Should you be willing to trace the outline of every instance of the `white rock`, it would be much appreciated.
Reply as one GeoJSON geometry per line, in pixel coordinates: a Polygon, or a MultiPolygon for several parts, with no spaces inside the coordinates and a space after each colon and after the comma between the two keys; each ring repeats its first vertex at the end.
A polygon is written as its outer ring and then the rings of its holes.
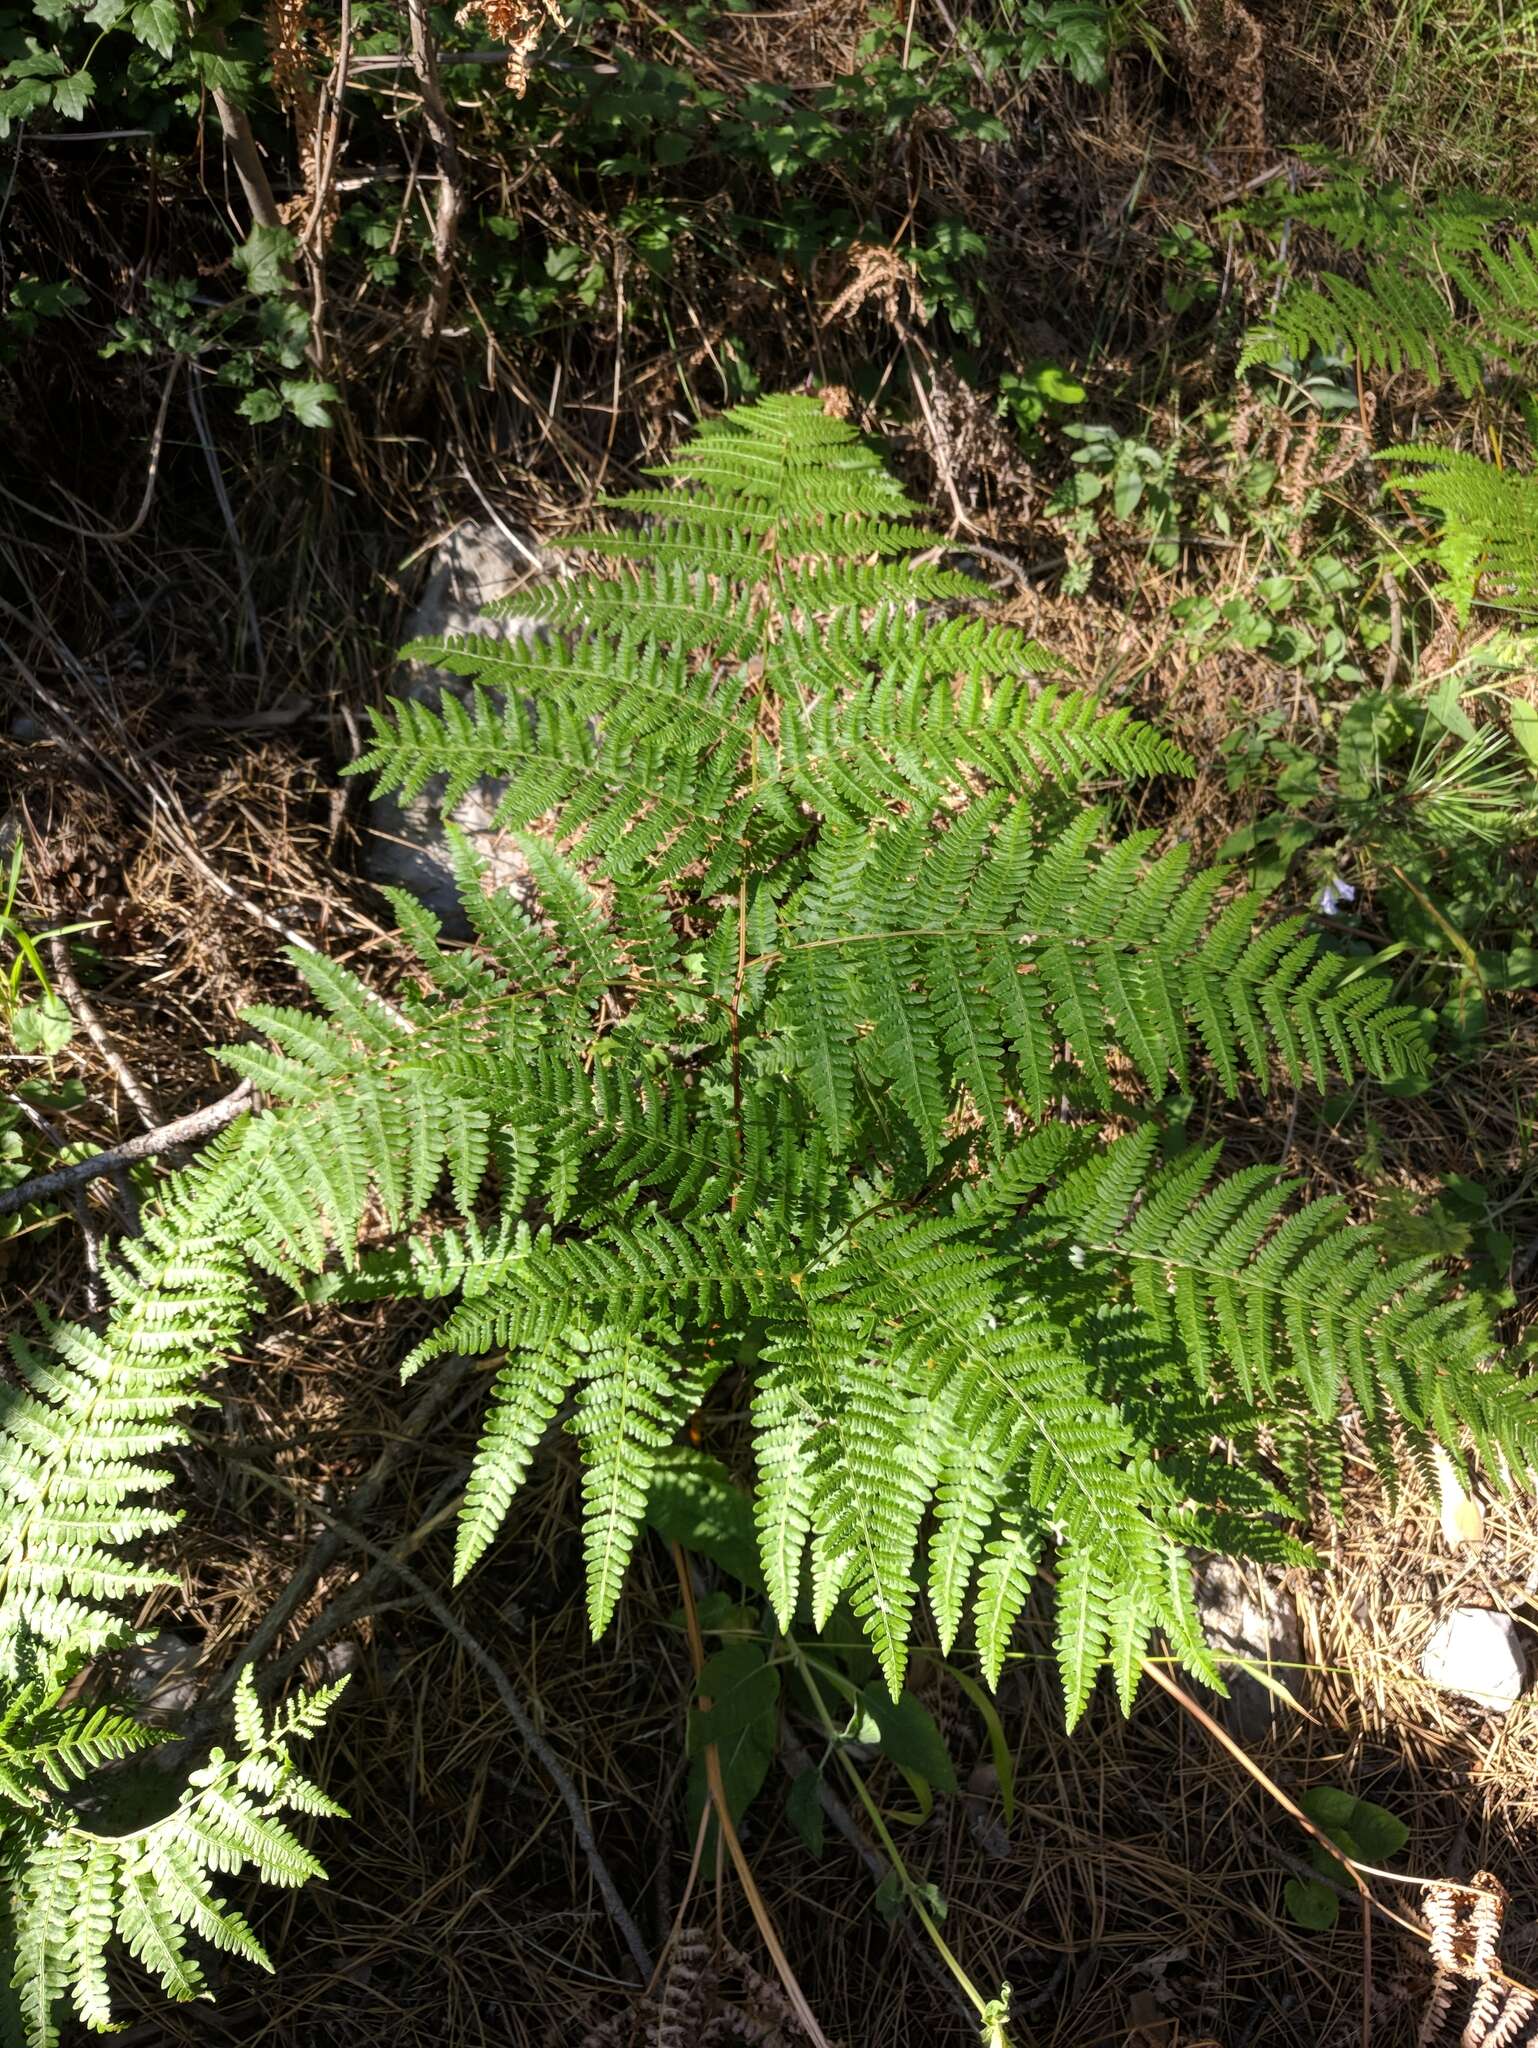
{"type": "Polygon", "coordinates": [[[1438,1627],[1422,1657],[1422,1674],[1440,1689],[1461,1696],[1494,1713],[1506,1713],[1522,1693],[1526,1679],[1526,1660],[1518,1631],[1508,1616],[1488,1609],[1462,1608],[1452,1611],[1438,1627]]]}
{"type": "Polygon", "coordinates": [[[162,1630],[146,1640],[129,1646],[119,1653],[120,1682],[123,1692],[141,1704],[151,1719],[174,1719],[195,1705],[201,1688],[198,1673],[201,1652],[197,1643],[169,1630],[162,1630]]]}
{"type": "Polygon", "coordinates": [[[1268,1682],[1231,1664],[1222,1671],[1229,1694],[1220,1711],[1232,1734],[1243,1743],[1257,1743],[1277,1733],[1286,1709],[1285,1696],[1300,1699],[1303,1679],[1300,1621],[1296,1602],[1288,1589],[1268,1578],[1259,1567],[1214,1554],[1198,1560],[1195,1579],[1196,1605],[1207,1641],[1221,1657],[1241,1659],[1265,1672],[1268,1682]]]}
{"type": "MultiPolygon", "coordinates": [[[[534,550],[523,551],[491,522],[465,521],[437,547],[427,588],[406,629],[409,640],[473,633],[516,640],[536,630],[536,621],[515,616],[488,621],[481,610],[528,576],[534,550]]],[[[388,796],[370,805],[367,865],[372,878],[380,884],[407,888],[442,919],[452,936],[467,936],[468,927],[459,906],[450,866],[443,807],[444,783],[437,779],[405,806],[388,796]]],[[[526,878],[526,869],[514,843],[493,821],[505,784],[488,778],[472,787],[451,814],[488,867],[494,888],[517,888],[526,878]]],[[[445,688],[468,695],[464,681],[415,662],[398,669],[389,694],[435,705],[445,688]]]]}

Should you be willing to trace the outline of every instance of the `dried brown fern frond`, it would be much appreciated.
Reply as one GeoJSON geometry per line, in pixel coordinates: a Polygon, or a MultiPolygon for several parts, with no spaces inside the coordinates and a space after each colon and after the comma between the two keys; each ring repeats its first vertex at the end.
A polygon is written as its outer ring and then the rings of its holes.
{"type": "Polygon", "coordinates": [[[716,1942],[699,1927],[683,1927],[673,1941],[655,1991],[642,1995],[632,2008],[609,2017],[586,2035],[582,2048],[715,2048],[742,2042],[750,2048],[792,2048],[807,2038],[782,1988],[729,1941],[716,1942]]]}
{"type": "Polygon", "coordinates": [[[1506,1978],[1499,1951],[1508,1895],[1498,1879],[1482,1870],[1466,1885],[1443,1880],[1427,1888],[1425,1911],[1431,1952],[1437,1974],[1418,2035],[1419,2048],[1432,2048],[1446,2039],[1459,1985],[1471,1983],[1474,1988],[1458,2043],[1460,2048],[1516,2048],[1517,2043],[1531,2040],[1530,2024],[1538,2010],[1538,1997],[1506,1978]]]}
{"type": "Polygon", "coordinates": [[[463,24],[471,15],[479,15],[490,34],[506,44],[506,82],[515,96],[522,96],[527,86],[530,58],[546,22],[558,23],[562,17],[554,0],[473,0],[460,10],[458,18],[463,24]]]}

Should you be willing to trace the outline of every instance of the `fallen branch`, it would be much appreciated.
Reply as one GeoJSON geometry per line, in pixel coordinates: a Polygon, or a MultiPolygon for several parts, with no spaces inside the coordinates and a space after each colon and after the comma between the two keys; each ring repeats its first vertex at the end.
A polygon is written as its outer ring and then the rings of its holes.
{"type": "Polygon", "coordinates": [[[32,1203],[77,1190],[90,1181],[113,1173],[128,1164],[174,1150],[177,1146],[210,1136],[227,1126],[253,1107],[256,1090],[248,1080],[219,1100],[116,1147],[46,1173],[0,1193],[0,1216],[16,1213],[32,1203]]]}
{"type": "Polygon", "coordinates": [[[77,981],[68,947],[62,936],[54,935],[47,940],[57,988],[77,1022],[86,1032],[121,1088],[131,1101],[147,1131],[153,1131],[165,1123],[164,1114],[151,1088],[139,1078],[112,1040],[77,981]]]}
{"type": "Polygon", "coordinates": [[[463,198],[463,170],[457,135],[438,80],[438,54],[425,0],[407,0],[411,58],[421,96],[424,122],[431,138],[441,174],[433,223],[433,275],[421,321],[416,362],[405,406],[408,418],[418,410],[424,398],[445,317],[452,285],[454,253],[463,198]]]}

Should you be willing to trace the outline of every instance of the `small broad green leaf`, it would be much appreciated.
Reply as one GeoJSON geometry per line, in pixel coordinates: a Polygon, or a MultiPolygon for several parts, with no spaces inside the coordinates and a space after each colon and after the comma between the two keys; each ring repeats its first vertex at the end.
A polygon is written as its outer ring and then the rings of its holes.
{"type": "Polygon", "coordinates": [[[743,1584],[762,1594],[766,1589],[759,1562],[758,1539],[749,1495],[734,1483],[720,1461],[686,1446],[661,1452],[649,1485],[645,1521],[663,1538],[711,1559],[743,1584]]]}
{"type": "Polygon", "coordinates": [[[9,135],[12,122],[26,117],[49,102],[52,90],[50,85],[38,78],[18,77],[13,84],[0,88],[0,140],[9,135]]]}
{"type": "MultiPolygon", "coordinates": [[[[1362,1860],[1362,1851],[1355,1837],[1348,1828],[1338,1827],[1331,1834],[1330,1839],[1341,1855],[1354,1861],[1362,1860]]],[[[1316,1843],[1311,1852],[1311,1859],[1314,1865],[1322,1874],[1329,1875],[1339,1870],[1340,1866],[1338,1859],[1322,1846],[1316,1843]]]]}
{"type": "Polygon", "coordinates": [[[767,1664],[761,1648],[750,1644],[733,1644],[722,1649],[707,1660],[699,1679],[696,1697],[711,1704],[697,1707],[689,1722],[688,1747],[696,1755],[712,1742],[723,1749],[767,1719],[772,1727],[780,1690],[778,1670],[767,1664]]]}
{"type": "Polygon", "coordinates": [[[63,1050],[73,1036],[74,1026],[70,1010],[56,993],[49,991],[38,1002],[19,1005],[11,1013],[10,1022],[12,1039],[18,1052],[26,1055],[51,1057],[63,1050]]]}
{"type": "Polygon", "coordinates": [[[786,1813],[809,1854],[820,1859],[825,1847],[825,1820],[820,1797],[822,1778],[821,1771],[814,1764],[799,1773],[792,1784],[786,1800],[786,1813]]]}
{"type": "MultiPolygon", "coordinates": [[[[1409,1830],[1396,1814],[1338,1786],[1316,1786],[1298,1801],[1311,1820],[1353,1864],[1368,1864],[1378,1869],[1401,1851],[1409,1839],[1409,1830]]],[[[1342,1869],[1325,1847],[1316,1841],[1308,1856],[1320,1877],[1338,1881],[1342,1869]]],[[[1334,1925],[1335,1915],[1314,1922],[1301,1916],[1313,1909],[1324,1910],[1311,1895],[1302,1904],[1302,1914],[1292,1908],[1292,1898],[1288,1898],[1288,1908],[1308,1927],[1334,1925]]],[[[1311,1894],[1330,1887],[1311,1884],[1304,1889],[1311,1894]]]]}
{"type": "Polygon", "coordinates": [[[7,58],[4,68],[12,79],[57,79],[68,74],[68,66],[57,51],[33,43],[28,55],[7,58]]]}
{"type": "Polygon", "coordinates": [[[42,281],[33,277],[18,280],[11,294],[12,312],[37,319],[60,317],[88,302],[88,293],[71,279],[42,281]]]}
{"type": "Polygon", "coordinates": [[[267,424],[283,415],[283,405],[276,393],[268,388],[263,387],[248,392],[241,400],[237,408],[238,415],[256,424],[267,424]]]}
{"type": "MultiPolygon", "coordinates": [[[[889,1924],[897,1921],[909,1897],[909,1891],[899,1871],[892,1869],[883,1877],[874,1895],[874,1903],[879,1916],[889,1924]]],[[[946,1899],[930,1881],[912,1881],[912,1889],[934,1921],[943,1922],[948,1911],[946,1899]]]]}
{"type": "Polygon", "coordinates": [[[278,388],[289,409],[303,425],[313,428],[328,428],[333,423],[327,405],[339,397],[338,389],[331,382],[311,379],[283,379],[278,388]]]}
{"type": "Polygon", "coordinates": [[[164,57],[170,57],[175,49],[181,19],[174,0],[136,0],[131,12],[131,29],[135,37],[164,57]]]}
{"type": "Polygon", "coordinates": [[[247,289],[259,296],[275,295],[285,290],[289,282],[287,266],[295,251],[296,239],[287,228],[256,225],[246,239],[232,254],[231,261],[245,279],[247,289]]]}
{"type": "Polygon", "coordinates": [[[1534,764],[1538,767],[1538,706],[1521,699],[1511,699],[1510,704],[1510,717],[1513,737],[1534,764]]]}
{"type": "Polygon", "coordinates": [[[949,1793],[957,1789],[954,1768],[933,1716],[911,1692],[904,1691],[895,1703],[882,1683],[878,1682],[867,1685],[860,1694],[861,1740],[877,1742],[883,1754],[899,1766],[918,1775],[937,1791],[949,1793]]]}
{"type": "Polygon", "coordinates": [[[1336,1828],[1348,1828],[1357,1802],[1355,1795],[1339,1787],[1322,1786],[1311,1789],[1302,1796],[1299,1803],[1308,1817],[1333,1838],[1336,1828]]]}
{"type": "Polygon", "coordinates": [[[255,86],[255,68],[249,62],[231,57],[218,41],[209,33],[199,33],[189,38],[188,53],[194,74],[205,87],[225,93],[238,104],[243,103],[255,86]]]}
{"type": "Polygon", "coordinates": [[[1288,1913],[1301,1926],[1316,1931],[1327,1931],[1335,1926],[1339,1913],[1339,1899],[1337,1893],[1324,1884],[1315,1880],[1289,1879],[1284,1887],[1284,1899],[1288,1913]]]}
{"type": "Polygon", "coordinates": [[[52,98],[55,109],[68,120],[81,120],[95,90],[95,80],[89,72],[82,70],[54,82],[52,98]]]}
{"type": "Polygon", "coordinates": [[[1088,397],[1086,387],[1056,364],[1047,363],[1042,366],[1035,378],[1036,386],[1042,396],[1054,403],[1068,405],[1078,405],[1088,397]]]}
{"type": "MultiPolygon", "coordinates": [[[[1300,1799],[1301,1808],[1344,1854],[1358,1861],[1379,1865],[1401,1852],[1409,1838],[1409,1828],[1398,1816],[1339,1787],[1314,1787],[1300,1799]]],[[[1336,1867],[1326,1851],[1316,1846],[1314,1855],[1322,1870],[1336,1867]]]]}
{"type": "MultiPolygon", "coordinates": [[[[756,1611],[735,1601],[729,1593],[719,1590],[704,1595],[697,1600],[696,1618],[702,1634],[718,1634],[745,1637],[761,1637],[762,1629],[756,1611]]],[[[681,1608],[674,1616],[676,1626],[683,1626],[683,1616],[681,1608]]]]}
{"type": "Polygon", "coordinates": [[[1361,1860],[1380,1865],[1400,1853],[1408,1842],[1410,1830],[1404,1821],[1394,1814],[1371,1802],[1358,1799],[1354,1810],[1350,1831],[1358,1845],[1361,1860]]]}
{"type": "Polygon", "coordinates": [[[719,1651],[705,1663],[697,1687],[697,1700],[711,1702],[708,1707],[696,1705],[688,1720],[687,1747],[692,1760],[687,1796],[691,1826],[696,1826],[710,1795],[705,1750],[715,1744],[727,1806],[736,1822],[761,1789],[773,1759],[780,1688],[779,1671],[767,1664],[760,1648],[750,1644],[732,1644],[719,1651]]]}
{"type": "Polygon", "coordinates": [[[1461,694],[1457,673],[1448,673],[1427,700],[1427,710],[1436,721],[1460,738],[1471,742],[1477,739],[1477,729],[1462,707],[1461,694]]]}

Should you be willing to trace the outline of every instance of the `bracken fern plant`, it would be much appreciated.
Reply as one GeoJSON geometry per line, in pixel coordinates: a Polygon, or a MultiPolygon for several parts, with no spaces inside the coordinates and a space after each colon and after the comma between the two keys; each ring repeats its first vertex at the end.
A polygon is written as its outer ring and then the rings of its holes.
{"type": "MultiPolygon", "coordinates": [[[[465,845],[456,858],[474,944],[457,948],[411,897],[395,902],[419,975],[396,1003],[316,955],[297,958],[317,1005],[252,1013],[257,1039],[225,1055],[265,1104],[174,1179],[113,1270],[111,1319],[19,1342],[5,1413],[3,1644],[22,1762],[2,1783],[19,1816],[6,1834],[27,2037],[45,2041],[58,1999],[105,2021],[101,1954],[114,1930],[177,1996],[200,1988],[187,1937],[255,1946],[203,1876],[243,1857],[280,1879],[312,1868],[273,1816],[279,1803],[322,1804],[285,1757],[328,1702],[302,1703],[268,1732],[248,1695],[233,1759],[217,1758],[143,1846],[105,1847],[47,1763],[65,1683],[124,1633],[120,1604],[155,1580],[141,1550],[169,1518],[146,1501],[202,1377],[238,1340],[271,1288],[446,1304],[407,1374],[450,1352],[498,1360],[457,1542],[461,1578],[491,1545],[549,1427],[562,1420],[581,1450],[588,1613],[603,1631],[669,1447],[716,1397],[750,1414],[761,1571],[782,1624],[849,1602],[895,1696],[924,1603],[946,1651],[966,1631],[993,1681],[1040,1566],[1053,1562],[1058,1666],[1071,1722],[1108,1666],[1125,1705],[1154,1631],[1189,1669],[1215,1680],[1188,1582],[1193,1545],[1277,1560],[1306,1555],[1284,1528],[1311,1482],[1338,1483],[1342,1404],[1351,1403],[1380,1466],[1470,1437],[1498,1471],[1527,1472],[1536,1436],[1528,1392],[1495,1363],[1483,1315],[1429,1260],[1391,1260],[1336,1200],[1306,1201],[1269,1165],[1221,1173],[1216,1148],[1182,1149],[1165,1098],[1420,1072],[1422,1028],[1374,975],[1148,831],[1120,836],[1085,784],[1185,772],[1184,756],[1145,725],[1064,686],[1034,642],[963,610],[976,596],[856,432],[807,398],[770,398],[704,426],[651,490],[616,501],[638,529],[576,539],[601,564],[544,587],[538,636],[425,643],[409,651],[469,680],[468,698],[381,714],[361,770],[396,789],[504,778],[501,822],[522,845],[528,892],[490,891],[465,845]]],[[[74,1730],[75,1755],[95,1764],[142,1739],[128,1717],[74,1730]]]]}

